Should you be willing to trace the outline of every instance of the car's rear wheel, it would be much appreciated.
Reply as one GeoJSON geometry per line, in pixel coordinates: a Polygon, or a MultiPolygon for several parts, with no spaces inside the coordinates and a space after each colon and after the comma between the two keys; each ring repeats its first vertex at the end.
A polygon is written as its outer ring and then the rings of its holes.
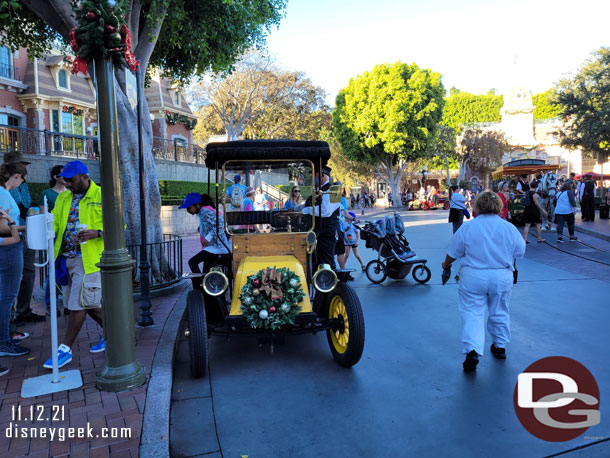
{"type": "Polygon", "coordinates": [[[206,313],[202,294],[196,290],[188,292],[187,299],[187,318],[189,334],[190,371],[192,376],[198,378],[205,376],[207,371],[208,361],[208,338],[206,317],[206,313]]]}
{"type": "Polygon", "coordinates": [[[365,337],[364,319],[360,302],[357,295],[351,287],[344,283],[339,283],[333,291],[328,296],[328,319],[335,319],[336,325],[331,329],[327,330],[327,337],[331,352],[336,362],[342,366],[346,367],[350,367],[356,364],[360,359],[363,352],[365,337]]]}

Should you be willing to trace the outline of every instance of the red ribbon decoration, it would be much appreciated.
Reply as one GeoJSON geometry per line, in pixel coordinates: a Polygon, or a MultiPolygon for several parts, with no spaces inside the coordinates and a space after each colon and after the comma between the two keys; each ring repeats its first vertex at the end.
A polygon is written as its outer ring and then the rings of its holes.
{"type": "Polygon", "coordinates": [[[139,68],[140,64],[137,60],[131,49],[131,36],[130,31],[126,24],[122,24],[120,31],[121,35],[125,35],[124,42],[126,46],[125,51],[125,58],[131,70],[135,71],[139,68]]]}
{"type": "Polygon", "coordinates": [[[284,297],[280,286],[281,284],[282,275],[281,272],[276,271],[275,267],[272,269],[266,269],[262,279],[262,285],[259,289],[263,291],[273,300],[280,300],[284,297]]]}

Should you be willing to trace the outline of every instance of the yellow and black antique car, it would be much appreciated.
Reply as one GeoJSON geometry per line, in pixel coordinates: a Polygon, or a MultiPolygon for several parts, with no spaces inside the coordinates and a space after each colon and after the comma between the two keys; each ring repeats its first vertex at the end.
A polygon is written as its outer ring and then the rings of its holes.
{"type": "Polygon", "coordinates": [[[349,272],[331,269],[329,265],[316,263],[317,236],[325,219],[312,216],[321,213],[321,199],[340,200],[340,188],[332,187],[323,194],[315,185],[321,182],[321,170],[331,156],[327,142],[282,140],[254,140],[207,144],[206,163],[209,173],[215,176],[215,189],[212,196],[222,209],[224,227],[219,223],[220,217],[216,215],[216,232],[226,231],[229,254],[218,255],[218,263],[202,276],[203,293],[194,288],[187,296],[187,334],[189,341],[191,374],[195,377],[204,376],[207,370],[209,337],[217,335],[257,334],[270,337],[295,334],[326,332],[331,352],[336,362],[349,368],[359,361],[363,351],[365,336],[364,320],[360,302],[356,293],[345,281],[349,272]],[[244,205],[245,201],[237,204],[230,199],[235,194],[227,184],[237,174],[244,178],[245,185],[263,189],[265,205],[244,205]],[[297,203],[296,208],[288,208],[289,190],[295,186],[310,190],[311,198],[297,203]]]}

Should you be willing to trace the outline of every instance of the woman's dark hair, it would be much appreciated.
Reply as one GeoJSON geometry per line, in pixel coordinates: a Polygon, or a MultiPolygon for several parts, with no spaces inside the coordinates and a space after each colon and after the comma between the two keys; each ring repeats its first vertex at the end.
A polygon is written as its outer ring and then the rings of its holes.
{"type": "Polygon", "coordinates": [[[56,185],[57,181],[54,177],[58,175],[62,172],[64,166],[62,165],[56,165],[54,166],[53,166],[50,172],[50,177],[49,186],[52,188],[56,185]]]}
{"type": "Polygon", "coordinates": [[[452,185],[451,187],[451,191],[454,192],[456,192],[459,188],[459,186],[457,185],[452,185]]]}
{"type": "Polygon", "coordinates": [[[13,174],[19,174],[25,177],[27,174],[27,169],[25,165],[19,162],[9,163],[0,165],[0,185],[4,187],[6,183],[10,178],[13,174]]]}
{"type": "Polygon", "coordinates": [[[216,205],[211,195],[207,194],[201,194],[201,204],[203,207],[208,206],[212,207],[212,208],[216,209],[216,205]]]}

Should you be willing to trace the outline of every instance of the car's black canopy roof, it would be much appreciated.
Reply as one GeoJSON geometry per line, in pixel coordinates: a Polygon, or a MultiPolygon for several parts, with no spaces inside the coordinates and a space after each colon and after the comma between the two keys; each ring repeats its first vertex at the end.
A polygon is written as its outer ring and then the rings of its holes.
{"type": "Polygon", "coordinates": [[[277,140],[242,140],[227,142],[209,143],[206,147],[206,158],[205,163],[208,168],[215,168],[217,161],[219,169],[226,161],[251,161],[284,159],[285,160],[295,160],[299,159],[310,160],[317,166],[321,158],[324,166],[330,157],[330,150],[327,142],[319,141],[277,140]]]}

